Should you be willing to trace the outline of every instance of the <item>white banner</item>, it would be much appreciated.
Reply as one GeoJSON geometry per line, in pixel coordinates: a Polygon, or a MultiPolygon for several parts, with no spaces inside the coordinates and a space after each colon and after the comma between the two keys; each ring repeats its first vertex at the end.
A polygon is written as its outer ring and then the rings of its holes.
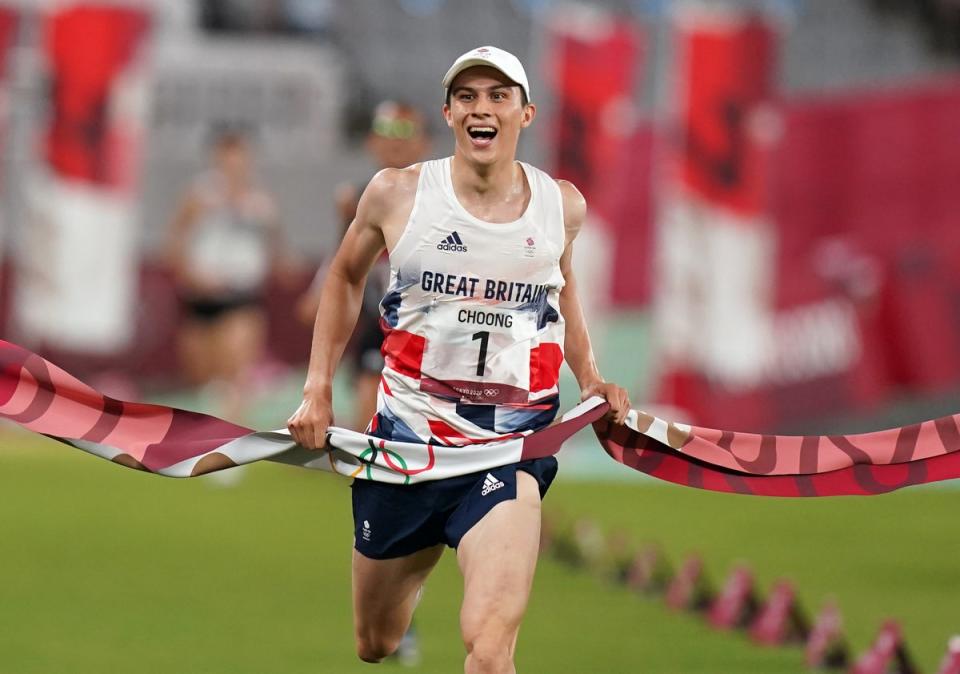
{"type": "Polygon", "coordinates": [[[19,334],[30,343],[42,343],[58,349],[108,354],[124,349],[132,338],[135,282],[137,271],[136,232],[133,226],[135,205],[128,196],[109,192],[94,185],[47,178],[37,182],[28,189],[28,223],[19,253],[14,302],[14,318],[19,334]]]}

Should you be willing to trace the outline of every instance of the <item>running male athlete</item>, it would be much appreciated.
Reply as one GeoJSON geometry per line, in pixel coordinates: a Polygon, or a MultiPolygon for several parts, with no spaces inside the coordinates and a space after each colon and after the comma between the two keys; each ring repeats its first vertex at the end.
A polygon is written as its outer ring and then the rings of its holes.
{"type": "MultiPolygon", "coordinates": [[[[386,246],[391,264],[391,284],[381,304],[385,360],[377,412],[367,432],[383,438],[456,445],[489,440],[547,426],[558,412],[558,368],[565,357],[584,396],[601,395],[611,403],[611,419],[622,422],[630,405],[625,389],[603,380],[596,367],[571,268],[572,244],[585,218],[586,203],[574,186],[515,160],[519,133],[536,118],[524,69],[514,55],[492,47],[481,47],[459,57],[443,79],[447,99],[441,111],[456,140],[452,157],[379,172],[364,191],[355,217],[334,259],[322,293],[303,401],[287,424],[295,440],[307,448],[322,448],[332,417],[331,380],[358,313],[367,272],[386,246]]],[[[556,472],[556,459],[549,457],[450,479],[398,485],[358,479],[353,482],[354,523],[353,594],[356,645],[360,659],[377,663],[395,649],[411,617],[421,586],[447,546],[455,548],[465,587],[459,622],[466,651],[465,672],[514,672],[513,656],[520,623],[527,605],[538,555],[541,500],[556,472]]]]}

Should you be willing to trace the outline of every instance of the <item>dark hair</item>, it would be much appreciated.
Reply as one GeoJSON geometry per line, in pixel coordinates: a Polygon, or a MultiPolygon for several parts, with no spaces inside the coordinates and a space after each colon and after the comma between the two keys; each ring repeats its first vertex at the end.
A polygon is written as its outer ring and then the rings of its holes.
{"type": "Polygon", "coordinates": [[[234,122],[225,122],[221,121],[211,125],[208,136],[208,143],[211,148],[227,148],[234,147],[246,144],[255,134],[255,130],[251,125],[234,122]]]}

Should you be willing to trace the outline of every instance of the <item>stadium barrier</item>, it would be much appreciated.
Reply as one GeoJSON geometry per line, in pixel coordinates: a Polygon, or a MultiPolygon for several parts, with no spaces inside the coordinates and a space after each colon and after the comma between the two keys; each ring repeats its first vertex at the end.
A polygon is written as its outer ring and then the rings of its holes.
{"type": "Polygon", "coordinates": [[[850,671],[850,674],[919,674],[919,670],[913,664],[905,645],[902,630],[895,620],[889,619],[882,625],[870,647],[864,652],[850,671]]]}
{"type": "Polygon", "coordinates": [[[960,636],[954,636],[948,644],[948,650],[942,661],[938,670],[938,674],[960,674],[960,636]]]}
{"type": "Polygon", "coordinates": [[[733,569],[722,589],[712,604],[708,614],[708,621],[710,625],[719,630],[729,630],[737,628],[743,628],[751,624],[759,611],[760,605],[755,587],[753,572],[745,565],[741,564],[733,569]]]}
{"type": "Polygon", "coordinates": [[[805,654],[805,662],[809,668],[837,669],[846,668],[850,658],[849,651],[843,632],[843,626],[842,617],[838,608],[834,602],[828,602],[817,617],[806,641],[805,654]]]}
{"type": "MultiPolygon", "coordinates": [[[[686,557],[675,573],[659,545],[649,543],[636,547],[623,530],[607,537],[598,524],[587,518],[570,521],[546,512],[541,533],[541,552],[562,563],[592,573],[638,594],[662,596],[667,607],[675,611],[684,610],[702,614],[709,625],[721,631],[744,630],[757,646],[786,646],[803,644],[806,667],[820,670],[845,670],[852,674],[921,674],[909,653],[900,624],[890,618],[881,626],[873,642],[852,665],[840,611],[834,602],[828,602],[811,624],[801,607],[795,586],[787,580],[777,580],[765,601],[760,598],[751,569],[743,563],[732,570],[719,593],[714,592],[702,557],[694,553],[686,557]]],[[[953,636],[937,674],[960,674],[960,636],[953,636]]]]}
{"type": "Polygon", "coordinates": [[[665,592],[673,573],[671,566],[659,547],[653,544],[647,544],[640,548],[632,559],[624,579],[625,584],[636,593],[652,594],[665,592]]]}
{"type": "Polygon", "coordinates": [[[684,562],[668,586],[665,597],[667,606],[674,610],[681,610],[686,609],[701,612],[707,610],[712,603],[715,595],[711,584],[706,576],[702,559],[697,555],[690,555],[684,562]]]}
{"type": "Polygon", "coordinates": [[[761,606],[749,630],[750,637],[757,644],[769,646],[804,643],[811,632],[809,622],[800,605],[793,584],[786,580],[779,580],[775,584],[765,603],[761,606]]]}

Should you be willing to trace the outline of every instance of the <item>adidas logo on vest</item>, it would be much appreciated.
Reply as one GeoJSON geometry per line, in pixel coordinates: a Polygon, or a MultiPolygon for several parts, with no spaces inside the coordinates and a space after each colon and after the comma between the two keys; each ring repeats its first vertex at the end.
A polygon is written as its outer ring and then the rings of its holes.
{"type": "Polygon", "coordinates": [[[497,479],[488,472],[484,479],[484,485],[480,495],[485,496],[494,491],[505,486],[503,482],[497,479]]]}
{"type": "Polygon", "coordinates": [[[458,233],[454,231],[444,239],[444,240],[437,244],[437,249],[446,251],[457,252],[467,252],[467,247],[463,242],[458,233]]]}

